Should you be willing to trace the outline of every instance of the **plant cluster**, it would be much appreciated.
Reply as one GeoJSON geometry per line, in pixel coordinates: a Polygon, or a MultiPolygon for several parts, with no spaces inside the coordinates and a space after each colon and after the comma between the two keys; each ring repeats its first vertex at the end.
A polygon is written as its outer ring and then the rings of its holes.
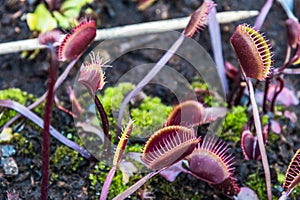
{"type": "MultiPolygon", "coordinates": [[[[85,86],[96,107],[97,115],[101,122],[102,130],[100,134],[103,144],[101,148],[101,160],[95,167],[95,174],[90,175],[91,184],[94,188],[101,188],[100,199],[104,200],[111,197],[110,192],[117,190],[119,194],[112,199],[125,199],[138,190],[143,193],[144,198],[151,198],[148,192],[140,188],[155,175],[159,174],[169,181],[174,181],[180,173],[184,173],[204,182],[230,198],[242,200],[249,196],[253,199],[258,199],[256,193],[249,188],[239,185],[235,172],[235,157],[231,152],[229,145],[217,137],[215,133],[202,135],[198,133],[198,129],[223,117],[226,109],[213,104],[209,107],[195,100],[186,100],[171,108],[161,104],[160,99],[144,96],[137,107],[127,108],[130,100],[140,94],[142,90],[163,67],[175,53],[186,38],[190,38],[199,32],[204,31],[208,25],[213,26],[213,19],[216,13],[214,1],[210,0],[204,0],[203,4],[195,11],[186,27],[180,36],[143,79],[136,86],[128,83],[122,84],[115,88],[107,88],[103,95],[99,94],[105,85],[104,67],[111,67],[106,65],[109,61],[103,59],[98,53],[90,53],[90,61],[83,64],[80,70],[78,82],[85,86]],[[154,129],[153,134],[142,145],[132,146],[128,145],[132,136],[141,134],[150,127],[154,129]],[[143,176],[133,175],[144,166],[151,171],[143,176]],[[102,160],[111,156],[112,167],[106,167],[102,160]],[[133,184],[127,188],[119,182],[121,175],[124,182],[133,184]],[[128,118],[123,117],[125,110],[129,110],[130,114],[128,118]],[[112,116],[116,111],[118,115],[117,122],[112,116]],[[143,146],[142,150],[136,151],[139,146],[143,146]],[[132,178],[140,179],[133,183],[132,178]],[[124,121],[127,125],[122,129],[124,121]],[[105,180],[100,178],[105,174],[105,180]]],[[[224,124],[225,131],[232,131],[228,134],[240,134],[240,139],[232,136],[225,139],[239,141],[245,160],[258,160],[262,162],[264,179],[255,175],[248,177],[250,186],[258,184],[266,189],[258,191],[259,196],[266,194],[268,200],[272,200],[272,182],[267,150],[270,131],[280,133],[282,129],[281,125],[276,121],[276,107],[277,99],[287,99],[291,103],[284,105],[296,104],[293,92],[284,86],[284,74],[298,73],[298,69],[288,68],[292,65],[298,64],[300,59],[300,26],[297,20],[292,17],[286,21],[288,41],[287,50],[294,49],[294,55],[287,54],[286,62],[280,67],[275,68],[270,44],[264,35],[259,31],[273,1],[267,1],[253,27],[247,24],[238,25],[230,40],[233,49],[236,55],[240,68],[233,67],[230,63],[226,63],[225,70],[228,77],[234,79],[232,89],[228,96],[228,107],[232,108],[226,117],[224,124]],[[255,96],[255,88],[264,81],[264,89],[260,103],[255,96]],[[247,106],[236,106],[245,94],[249,100],[247,106]]],[[[48,32],[40,37],[40,42],[48,46],[51,56],[48,89],[46,99],[44,121],[24,106],[12,100],[0,100],[0,106],[16,110],[43,128],[43,153],[41,193],[41,199],[48,199],[49,161],[59,166],[67,147],[76,151],[70,159],[66,158],[74,167],[70,169],[74,171],[82,159],[79,155],[89,160],[95,160],[94,156],[87,150],[65,137],[50,125],[52,110],[52,106],[55,96],[57,70],[59,61],[66,62],[73,66],[96,36],[96,23],[91,19],[83,19],[79,25],[75,27],[65,36],[56,53],[53,43],[58,42],[58,38],[48,32]],[[55,153],[56,157],[50,160],[50,134],[66,145],[58,148],[55,153]]],[[[280,199],[286,200],[300,181],[300,148],[293,157],[287,169],[282,186],[283,190],[280,199]]],[[[80,103],[74,95],[72,101],[75,108],[75,113],[69,112],[78,118],[82,117],[83,112],[80,103]]],[[[291,121],[294,119],[292,113],[284,113],[291,121]]],[[[208,88],[195,83],[203,90],[208,88]]],[[[150,4],[155,1],[146,1],[150,4]]],[[[36,15],[41,11],[37,10],[36,15]]]]}

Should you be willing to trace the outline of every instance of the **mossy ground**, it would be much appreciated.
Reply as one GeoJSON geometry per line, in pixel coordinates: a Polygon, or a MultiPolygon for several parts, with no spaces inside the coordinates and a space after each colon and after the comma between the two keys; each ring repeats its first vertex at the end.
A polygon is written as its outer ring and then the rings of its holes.
{"type": "MultiPolygon", "coordinates": [[[[86,194],[94,199],[99,198],[100,192],[110,167],[103,162],[98,162],[89,164],[76,152],[65,146],[54,141],[51,145],[51,184],[65,182],[65,179],[60,176],[62,172],[69,176],[77,173],[81,170],[86,170],[85,184],[81,188],[86,194]]],[[[150,180],[133,195],[130,199],[139,199],[143,192],[148,192],[157,199],[175,199],[191,199],[208,199],[210,190],[212,195],[217,194],[224,199],[225,197],[205,183],[185,174],[180,174],[174,182],[170,183],[162,177],[158,175],[150,180]]],[[[153,97],[146,96],[137,107],[131,108],[131,116],[134,121],[134,126],[132,136],[140,138],[144,138],[161,127],[172,107],[164,105],[158,97],[153,97]]],[[[41,159],[38,151],[41,147],[41,129],[31,124],[24,122],[25,127],[14,133],[14,138],[12,142],[18,150],[17,156],[26,157],[33,160],[37,157],[41,159]]],[[[235,106],[228,112],[224,121],[223,132],[221,138],[231,143],[235,146],[239,148],[240,135],[242,128],[248,120],[246,107],[240,106],[235,106]]],[[[106,89],[100,99],[107,113],[112,113],[118,110],[124,97],[134,86],[129,83],[124,83],[114,88],[110,87],[106,89]]],[[[129,182],[124,184],[122,172],[118,169],[112,183],[109,194],[109,200],[123,191],[147,173],[145,172],[134,173],[129,178],[129,182]]],[[[266,198],[265,183],[264,179],[258,174],[262,173],[257,171],[248,175],[246,179],[241,182],[256,191],[261,199],[266,198]]],[[[0,92],[1,99],[11,98],[25,105],[35,100],[34,96],[23,92],[17,89],[12,89],[0,92]]],[[[64,126],[61,131],[64,135],[82,145],[82,142],[75,132],[78,131],[70,126],[64,126]]],[[[142,152],[143,145],[139,139],[138,142],[130,140],[124,152],[142,152]]],[[[279,196],[280,186],[282,184],[284,175],[278,171],[278,179],[273,183],[279,196]]],[[[274,144],[279,141],[280,136],[271,132],[269,135],[269,143],[274,144]]],[[[116,121],[113,115],[109,115],[109,120],[112,125],[110,130],[112,134],[115,134],[116,121]]],[[[6,109],[5,114],[6,118],[2,118],[0,122],[3,123],[17,113],[6,109]]],[[[218,100],[208,97],[202,98],[206,101],[205,105],[221,105],[213,102],[218,100]]],[[[296,199],[300,192],[300,188],[297,186],[291,195],[291,199],[296,199]]],[[[38,169],[42,166],[34,162],[28,170],[38,169]]],[[[139,164],[131,160],[131,162],[137,167],[139,171],[143,171],[139,164]]],[[[264,126],[268,121],[268,117],[264,115],[263,120],[264,126]]],[[[39,114],[43,114],[43,109],[40,108],[35,110],[39,114]]],[[[198,83],[193,86],[208,88],[198,83]]],[[[235,153],[240,154],[238,157],[243,157],[240,151],[235,151],[235,153]]],[[[54,110],[54,115],[62,113],[54,110]]],[[[277,116],[275,120],[285,120],[277,116]]],[[[58,125],[62,123],[54,121],[53,123],[58,125]]]]}
{"type": "MultiPolygon", "coordinates": [[[[0,100],[4,100],[9,99],[17,102],[23,105],[27,106],[37,100],[37,96],[36,98],[33,94],[30,94],[21,90],[17,88],[9,88],[11,89],[1,90],[0,91],[0,100]]],[[[7,109],[0,113],[0,127],[1,127],[10,119],[16,115],[17,115],[17,112],[16,111],[9,109],[7,109]]],[[[33,109],[33,111],[40,114],[41,115],[43,115],[44,111],[43,110],[43,104],[41,104],[41,105],[33,109]]]]}

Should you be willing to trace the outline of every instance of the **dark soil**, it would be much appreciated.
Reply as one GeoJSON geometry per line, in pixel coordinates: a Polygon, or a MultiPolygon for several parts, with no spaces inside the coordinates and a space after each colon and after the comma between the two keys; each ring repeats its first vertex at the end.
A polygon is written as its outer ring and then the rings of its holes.
{"type": "MultiPolygon", "coordinates": [[[[187,16],[199,6],[201,1],[193,0],[170,1],[164,0],[159,0],[151,7],[144,11],[137,11],[137,3],[130,0],[94,0],[91,6],[95,12],[92,17],[96,19],[98,28],[104,28],[164,19],[187,16]]],[[[21,152],[18,145],[15,146],[17,152],[14,158],[19,168],[19,174],[14,177],[5,177],[0,173],[0,199],[6,199],[6,191],[12,191],[20,194],[21,199],[39,199],[41,175],[41,130],[36,128],[32,124],[27,125],[25,120],[25,128],[20,132],[34,145],[33,154],[21,152]]],[[[42,50],[33,60],[21,57],[19,53],[0,55],[0,90],[11,88],[18,88],[38,96],[42,95],[46,91],[49,62],[49,57],[46,50],[42,50]]],[[[95,193],[89,192],[90,182],[88,178],[89,174],[93,169],[95,162],[83,160],[75,172],[57,167],[51,167],[52,172],[59,175],[58,181],[51,181],[49,195],[50,199],[97,199],[95,193]]],[[[26,39],[34,37],[28,28],[23,16],[27,13],[32,12],[40,0],[23,1],[8,0],[0,0],[0,43],[26,39]],[[17,12],[22,13],[15,18],[17,12]]],[[[275,2],[261,30],[269,38],[273,47],[275,67],[279,66],[284,62],[286,42],[284,21],[287,17],[279,4],[275,2]]],[[[170,194],[163,191],[153,191],[157,199],[177,199],[176,189],[185,186],[189,190],[204,194],[210,199],[224,199],[225,197],[203,182],[196,181],[190,177],[182,176],[179,182],[169,184],[178,184],[171,188],[175,191],[173,196],[165,196],[170,194]]],[[[270,156],[269,160],[271,165],[281,164],[283,174],[293,153],[298,149],[300,144],[299,137],[294,136],[290,145],[280,140],[277,144],[270,144],[268,149],[270,156]]],[[[126,58],[121,59],[118,70],[110,69],[110,77],[107,77],[108,84],[115,81],[123,72],[129,70],[128,66],[134,66],[140,63],[138,58],[154,62],[160,53],[148,51],[133,53],[126,58]]],[[[237,24],[244,23],[254,24],[255,17],[238,22],[221,25],[224,59],[237,65],[236,58],[230,45],[229,40],[237,24]]],[[[232,144],[237,147],[236,153],[237,177],[239,185],[245,185],[244,181],[250,172],[256,172],[262,175],[263,171],[255,168],[261,167],[260,162],[244,162],[239,145],[232,144]]],[[[265,1],[233,0],[223,1],[217,0],[217,11],[240,10],[260,10],[265,1]]],[[[53,126],[63,133],[74,131],[74,125],[72,117],[55,109],[54,114],[53,126]]],[[[80,60],[65,82],[58,91],[59,98],[64,101],[67,107],[70,108],[68,97],[66,93],[66,86],[72,84],[82,61],[80,60]]],[[[175,101],[167,95],[163,88],[156,87],[154,88],[147,88],[146,93],[161,97],[164,103],[171,104],[175,101]]],[[[205,31],[201,36],[197,35],[195,39],[211,54],[211,50],[208,31],[205,31]]],[[[300,88],[299,79],[292,76],[286,77],[288,83],[292,85],[297,92],[300,88]]],[[[188,78],[191,74],[182,63],[180,69],[188,78]]],[[[50,145],[52,153],[59,144],[53,138],[50,145]]],[[[12,125],[17,129],[24,119],[12,125]]],[[[154,180],[152,184],[159,184],[161,177],[154,180]]],[[[296,133],[296,130],[290,130],[287,134],[296,133]]],[[[274,191],[274,195],[278,196],[281,191],[274,191]]],[[[60,72],[66,67],[62,64],[60,72]]],[[[273,170],[271,175],[277,176],[273,170]]],[[[181,62],[174,61],[178,66],[181,62]]],[[[299,113],[298,106],[295,111],[299,113]]]]}

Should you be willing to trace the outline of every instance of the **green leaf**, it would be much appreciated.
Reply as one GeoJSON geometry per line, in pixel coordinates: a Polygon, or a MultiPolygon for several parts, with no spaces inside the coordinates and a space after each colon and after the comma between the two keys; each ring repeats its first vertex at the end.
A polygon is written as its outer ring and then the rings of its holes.
{"type": "Polygon", "coordinates": [[[77,18],[79,15],[81,10],[85,5],[93,2],[93,0],[67,0],[62,4],[61,9],[61,10],[63,14],[64,15],[71,18],[77,18]]]}
{"type": "Polygon", "coordinates": [[[63,13],[66,17],[75,19],[79,16],[81,9],[80,7],[80,9],[75,7],[71,9],[69,9],[63,12],[63,13]]]}
{"type": "Polygon", "coordinates": [[[94,1],[92,0],[68,0],[64,1],[64,2],[61,7],[61,10],[64,10],[76,7],[81,9],[81,8],[87,4],[91,3],[94,1]]]}
{"type": "Polygon", "coordinates": [[[53,18],[51,14],[43,3],[41,4],[39,4],[35,10],[34,13],[28,13],[26,16],[27,23],[31,31],[37,31],[41,33],[44,33],[48,31],[52,30],[57,27],[57,23],[55,19],[56,18],[53,18]]]}
{"type": "Polygon", "coordinates": [[[66,29],[70,28],[71,24],[69,18],[63,15],[57,11],[54,11],[53,14],[56,19],[58,23],[62,28],[66,29]]]}

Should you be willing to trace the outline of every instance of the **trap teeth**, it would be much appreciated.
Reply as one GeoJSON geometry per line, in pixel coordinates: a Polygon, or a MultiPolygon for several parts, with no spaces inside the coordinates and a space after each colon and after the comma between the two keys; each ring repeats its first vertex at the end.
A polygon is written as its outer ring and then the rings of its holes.
{"type": "Polygon", "coordinates": [[[271,46],[261,33],[260,33],[253,28],[246,24],[238,26],[235,31],[230,40],[232,46],[236,54],[239,61],[241,67],[247,77],[254,78],[262,81],[266,78],[271,74],[273,61],[272,59],[271,46]]]}

